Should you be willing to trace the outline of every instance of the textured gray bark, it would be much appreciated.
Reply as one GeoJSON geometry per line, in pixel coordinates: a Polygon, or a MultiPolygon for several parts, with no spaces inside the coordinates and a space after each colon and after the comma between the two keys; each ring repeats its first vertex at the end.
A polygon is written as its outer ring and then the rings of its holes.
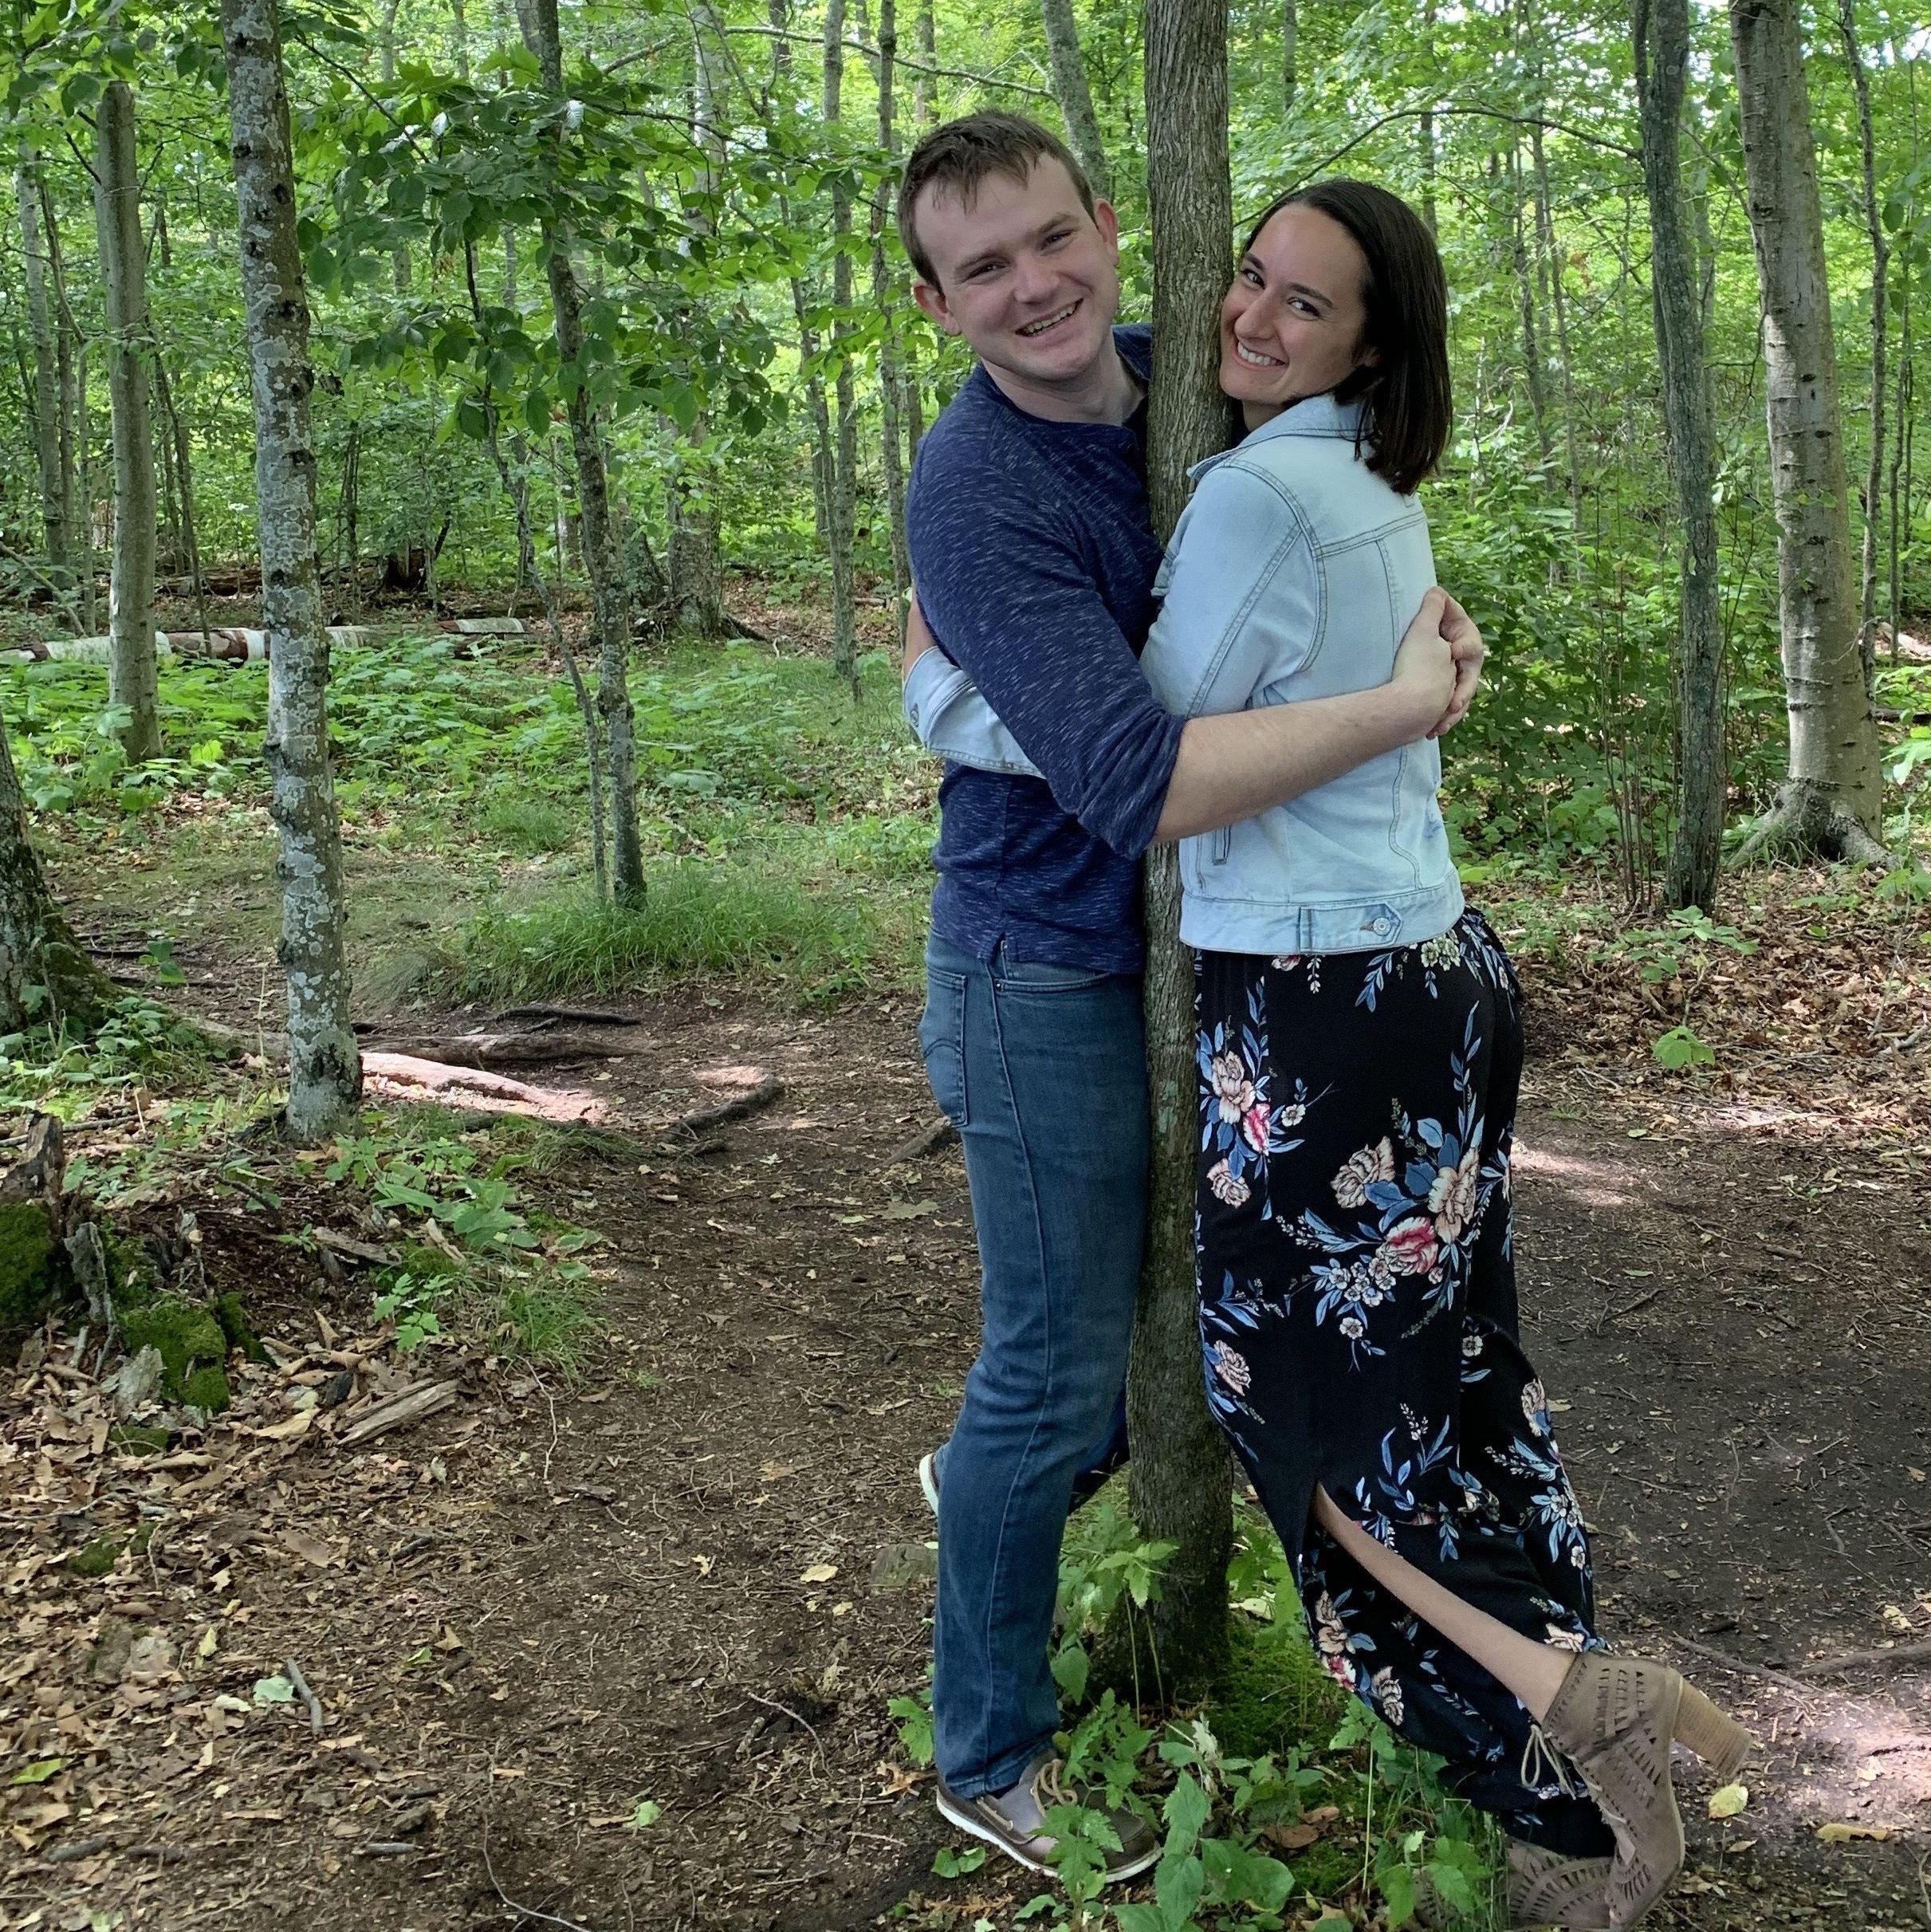
{"type": "Polygon", "coordinates": [[[1887,326],[1887,290],[1890,252],[1876,182],[1874,131],[1869,82],[1858,37],[1854,0],[1839,0],[1839,27],[1856,98],[1860,138],[1863,207],[1873,260],[1870,306],[1871,340],[1870,447],[1864,502],[1860,604],[1860,646],[1867,684],[1874,675],[1878,536],[1881,521],[1886,429],[1887,326]]]}
{"type": "Polygon", "coordinates": [[[1633,0],[1631,15],[1643,169],[1651,224],[1653,305],[1670,464],[1685,535],[1680,569],[1681,616],[1677,655],[1679,790],[1676,832],[1664,887],[1670,909],[1715,907],[1727,781],[1722,698],[1722,633],[1715,508],[1715,443],[1695,242],[1681,179],[1680,135],[1690,45],[1689,0],[1633,0]]]}
{"type": "MultiPolygon", "coordinates": [[[[395,22],[400,0],[385,0],[379,28],[380,74],[386,100],[395,74],[395,22]]],[[[394,289],[399,296],[407,296],[411,285],[411,258],[407,243],[398,245],[391,253],[394,289]]]]}
{"type": "Polygon", "coordinates": [[[1790,737],[1788,777],[1776,805],[1751,840],[1752,852],[1783,844],[1863,860],[1886,857],[1878,840],[1881,785],[1877,731],[1858,641],[1846,474],[1814,145],[1797,0],[1731,0],[1729,16],[1740,102],[1749,213],[1762,298],[1768,424],[1779,533],[1780,637],[1790,737]]]}
{"type": "Polygon", "coordinates": [[[153,344],[145,285],[145,246],[141,227],[133,96],[127,83],[116,80],[105,86],[96,105],[96,209],[110,346],[109,378],[115,486],[110,612],[109,703],[128,710],[128,721],[118,734],[130,760],[139,762],[157,755],[161,749],[154,613],[157,502],[148,392],[153,344]]]}
{"type": "Polygon", "coordinates": [[[1111,176],[1091,98],[1072,0],[1040,0],[1040,11],[1048,53],[1054,96],[1060,108],[1070,147],[1096,197],[1111,199],[1111,176]]]}
{"type": "Polygon", "coordinates": [[[932,69],[936,64],[934,0],[918,0],[914,30],[914,53],[918,65],[914,78],[913,108],[914,126],[921,133],[934,123],[935,115],[932,101],[932,69]]]}
{"type": "Polygon", "coordinates": [[[283,899],[278,953],[289,990],[289,1084],[284,1131],[304,1146],[324,1142],[351,1121],[361,1092],[361,1063],[351,1020],[339,815],[333,789],[327,706],[330,649],[323,621],[316,545],[317,466],[310,423],[309,311],[300,247],[289,112],[275,0],[222,0],[221,21],[227,76],[243,297],[253,396],[263,624],[270,646],[267,758],[272,783],[270,811],[280,836],[277,870],[283,899]]]}
{"type": "Polygon", "coordinates": [[[49,266],[41,226],[38,187],[29,172],[30,150],[23,150],[22,163],[16,171],[15,183],[25,266],[25,291],[33,353],[33,424],[48,576],[59,599],[71,595],[70,533],[68,526],[69,497],[63,491],[62,431],[63,423],[58,337],[49,285],[49,266]]]}
{"type": "Polygon", "coordinates": [[[166,420],[167,441],[163,447],[172,449],[178,495],[179,545],[196,605],[198,624],[205,638],[208,630],[206,588],[199,550],[190,439],[175,401],[164,359],[157,352],[154,366],[155,396],[166,420]]]}
{"type": "MultiPolygon", "coordinates": [[[[1128,1390],[1131,1505],[1142,1534],[1178,1545],[1149,1619],[1166,1695],[1185,1695],[1213,1674],[1226,1653],[1226,1572],[1231,1545],[1230,1470],[1227,1447],[1205,1405],[1200,1366],[1193,1233],[1197,1122],[1194,1009],[1190,958],[1178,940],[1179,887],[1176,848],[1163,845],[1150,856],[1146,870],[1147,965],[1145,994],[1152,1154],[1146,1257],[1136,1314],[1128,1390]]],[[[1147,0],[1146,12],[1146,124],[1154,289],[1154,379],[1150,390],[1149,481],[1155,530],[1164,540],[1186,502],[1188,466],[1225,446],[1227,406],[1217,385],[1218,309],[1232,270],[1225,10],[1212,0],[1147,0]]]]}
{"type": "MultiPolygon", "coordinates": [[[[837,313],[832,325],[831,347],[839,356],[834,384],[836,415],[826,477],[826,533],[831,563],[833,627],[832,667],[835,675],[858,692],[852,553],[855,531],[857,448],[857,415],[848,348],[849,325],[845,319],[852,301],[851,263],[846,246],[851,230],[851,208],[849,189],[836,181],[831,191],[833,246],[833,303],[837,313]]],[[[836,126],[841,116],[845,0],[828,0],[824,26],[822,113],[827,128],[836,126]]]]}
{"type": "Polygon", "coordinates": [[[65,1022],[88,1031],[115,1000],[115,987],[86,954],[52,896],[28,832],[23,802],[3,722],[0,720],[0,1027],[10,1033],[37,1022],[65,1022]]]}
{"type": "MultiPolygon", "coordinates": [[[[1431,234],[1437,231],[1436,184],[1437,168],[1437,124],[1432,108],[1421,115],[1417,128],[1422,180],[1422,214],[1431,234]]],[[[1425,61],[1434,72],[1433,51],[1434,32],[1437,18],[1437,0],[1426,0],[1422,18],[1425,61]]]]}
{"type": "MultiPolygon", "coordinates": [[[[671,600],[677,623],[706,637],[720,636],[728,629],[723,607],[719,517],[702,454],[709,437],[708,418],[701,411],[682,436],[692,455],[679,458],[670,478],[671,526],[667,563],[671,600]]],[[[693,142],[705,159],[694,208],[687,219],[694,237],[708,237],[714,230],[709,209],[725,160],[725,138],[718,122],[718,97],[724,44],[722,24],[710,0],[699,0],[691,15],[694,75],[692,126],[693,142]]]]}
{"type": "Polygon", "coordinates": [[[1546,470],[1553,456],[1548,424],[1542,332],[1537,313],[1536,290],[1526,242],[1524,218],[1525,192],[1519,144],[1511,148],[1508,166],[1512,203],[1512,258],[1517,281],[1525,380],[1541,462],[1546,470]]]}
{"type": "MultiPolygon", "coordinates": [[[[612,824],[612,885],[619,902],[641,900],[644,883],[636,808],[634,722],[627,679],[634,618],[629,580],[612,511],[605,455],[598,425],[585,388],[578,382],[566,389],[566,408],[576,471],[584,566],[590,580],[599,652],[598,709],[604,726],[612,824]]],[[[568,228],[553,217],[545,222],[543,235],[558,356],[566,370],[579,367],[584,344],[580,295],[571,257],[568,228]]],[[[556,0],[518,0],[517,13],[525,43],[539,63],[544,86],[553,101],[562,102],[564,89],[556,0]]]]}
{"type": "MultiPolygon", "coordinates": [[[[906,488],[901,422],[903,379],[897,327],[903,305],[891,285],[886,242],[895,171],[887,170],[875,192],[871,215],[871,278],[875,303],[888,329],[879,346],[878,367],[881,405],[881,455],[887,497],[894,582],[894,612],[902,644],[910,575],[906,521],[906,488]]],[[[887,155],[896,157],[895,106],[896,40],[895,0],[879,0],[877,48],[880,144],[887,155]]]]}
{"type": "Polygon", "coordinates": [[[1284,112],[1292,112],[1298,90],[1298,0],[1284,0],[1282,14],[1281,44],[1282,63],[1282,99],[1284,112]]]}

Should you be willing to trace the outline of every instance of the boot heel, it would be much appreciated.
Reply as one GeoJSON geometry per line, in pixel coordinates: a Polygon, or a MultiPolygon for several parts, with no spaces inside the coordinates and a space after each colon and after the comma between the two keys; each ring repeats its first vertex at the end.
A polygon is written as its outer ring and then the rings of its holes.
{"type": "Polygon", "coordinates": [[[1685,1683],[1675,1726],[1675,1737],[1701,1757],[1717,1777],[1728,1781],[1740,1770],[1751,1753],[1753,1741],[1740,1725],[1716,1706],[1699,1690],[1685,1683]]]}

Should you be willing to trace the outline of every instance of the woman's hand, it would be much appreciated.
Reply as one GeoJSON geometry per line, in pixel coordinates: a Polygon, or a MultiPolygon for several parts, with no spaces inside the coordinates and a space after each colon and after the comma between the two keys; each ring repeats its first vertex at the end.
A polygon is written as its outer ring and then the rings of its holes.
{"type": "Polygon", "coordinates": [[[1479,684],[1486,651],[1479,628],[1455,599],[1443,592],[1445,608],[1439,629],[1449,647],[1455,668],[1453,692],[1445,711],[1428,735],[1437,739],[1456,726],[1467,713],[1479,684]]]}
{"type": "Polygon", "coordinates": [[[907,605],[904,655],[902,665],[902,679],[909,675],[914,664],[926,650],[936,647],[936,642],[926,622],[914,590],[907,605]]]}
{"type": "Polygon", "coordinates": [[[1402,714],[1409,722],[1402,742],[1413,742],[1422,737],[1436,735],[1453,709],[1459,683],[1458,667],[1447,634],[1453,601],[1440,588],[1430,588],[1401,640],[1391,672],[1390,689],[1403,700],[1402,714]]]}

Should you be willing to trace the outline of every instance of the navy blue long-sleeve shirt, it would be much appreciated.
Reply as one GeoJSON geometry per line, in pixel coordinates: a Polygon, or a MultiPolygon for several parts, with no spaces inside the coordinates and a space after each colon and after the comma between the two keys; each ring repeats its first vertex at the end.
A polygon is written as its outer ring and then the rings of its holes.
{"type": "MultiPolygon", "coordinates": [[[[921,442],[907,500],[908,540],[920,604],[938,643],[972,678],[1044,779],[950,766],[942,783],[932,931],[982,959],[1004,942],[1015,959],[1121,972],[1139,971],[1145,956],[1139,860],[1154,838],[1185,726],[1157,702],[1136,662],[1154,612],[1153,584],[1161,553],[1152,531],[1145,474],[1144,410],[1127,427],[1048,421],[1027,414],[1006,398],[978,367],[921,442]]],[[[1144,384],[1150,374],[1150,332],[1141,326],[1115,330],[1118,351],[1144,384]]]]}

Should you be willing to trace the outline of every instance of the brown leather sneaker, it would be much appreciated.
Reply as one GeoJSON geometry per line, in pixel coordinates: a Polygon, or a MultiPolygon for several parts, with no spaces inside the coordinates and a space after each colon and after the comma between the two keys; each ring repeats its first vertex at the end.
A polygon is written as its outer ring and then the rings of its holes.
{"type": "MultiPolygon", "coordinates": [[[[990,1844],[1031,1871],[1051,1873],[1056,1840],[1044,1828],[1044,1813],[1056,1804],[1088,1804],[1084,1795],[1061,1784],[1064,1761],[1048,1753],[1035,1760],[1018,1783],[1005,1792],[967,1798],[952,1791],[941,1778],[937,1784],[937,1804],[941,1815],[961,1829],[990,1844]]],[[[1161,1855],[1161,1842],[1147,1823],[1131,1810],[1087,1806],[1102,1811],[1119,1837],[1120,1850],[1105,1853],[1104,1883],[1123,1881],[1148,1870],[1161,1855]]]]}

